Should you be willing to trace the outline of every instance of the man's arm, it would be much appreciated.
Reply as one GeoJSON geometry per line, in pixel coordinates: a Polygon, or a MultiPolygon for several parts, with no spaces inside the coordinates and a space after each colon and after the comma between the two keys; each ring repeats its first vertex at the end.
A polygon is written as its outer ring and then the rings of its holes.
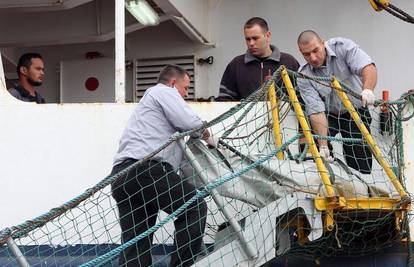
{"type": "MultiPolygon", "coordinates": [[[[328,122],[326,116],[324,112],[318,112],[320,113],[316,113],[309,116],[312,128],[315,134],[317,134],[323,136],[327,136],[328,134],[328,122]]],[[[318,144],[321,146],[327,146],[328,143],[327,140],[318,139],[318,144]]]]}
{"type": "Polygon", "coordinates": [[[177,131],[185,131],[200,127],[204,124],[198,116],[184,100],[179,94],[176,89],[170,88],[172,89],[164,91],[160,94],[154,96],[164,112],[166,118],[177,131]]]}
{"type": "MultiPolygon", "coordinates": [[[[320,96],[309,80],[304,79],[300,78],[297,80],[298,84],[298,88],[303,100],[305,105],[306,113],[309,114],[309,118],[311,126],[315,134],[324,136],[328,135],[328,122],[325,113],[325,105],[320,96]]],[[[320,146],[327,145],[327,140],[318,139],[318,143],[320,146]]]]}
{"type": "Polygon", "coordinates": [[[364,107],[368,105],[373,105],[375,101],[375,96],[373,92],[374,89],[376,84],[377,78],[377,73],[376,68],[374,64],[369,64],[362,69],[361,73],[363,85],[363,89],[361,93],[362,101],[362,106],[364,107]]]}
{"type": "Polygon", "coordinates": [[[238,92],[237,84],[236,80],[237,78],[236,73],[234,69],[235,68],[231,66],[231,62],[226,68],[225,72],[223,74],[220,84],[219,92],[219,96],[216,99],[216,101],[235,101],[240,100],[240,96],[238,92]]]}
{"type": "MultiPolygon", "coordinates": [[[[321,113],[317,113],[310,115],[310,119],[313,131],[317,134],[323,136],[327,136],[328,134],[328,122],[326,116],[324,112],[319,112],[321,113]]],[[[328,142],[327,140],[317,139],[317,141],[319,145],[319,152],[321,157],[325,159],[325,161],[329,162],[333,162],[334,160],[333,156],[331,156],[331,153],[328,146],[328,142]]]]}
{"type": "MultiPolygon", "coordinates": [[[[158,97],[157,100],[162,108],[167,120],[180,132],[189,130],[203,126],[205,123],[199,117],[195,112],[185,101],[178,93],[175,89],[171,89],[170,91],[164,92],[164,94],[158,97]]],[[[191,136],[195,138],[201,137],[200,138],[206,141],[210,138],[211,135],[208,129],[203,129],[205,130],[194,132],[191,136]]]]}
{"type": "Polygon", "coordinates": [[[369,64],[362,69],[361,73],[363,85],[363,89],[369,89],[374,90],[375,87],[377,82],[377,70],[374,64],[369,64]]]}
{"type": "Polygon", "coordinates": [[[346,61],[351,71],[355,74],[360,75],[362,82],[362,94],[361,92],[362,100],[362,106],[370,105],[374,104],[375,98],[373,91],[376,85],[377,81],[377,71],[374,63],[370,56],[351,40],[347,39],[342,39],[343,45],[343,49],[345,53],[346,61]]]}

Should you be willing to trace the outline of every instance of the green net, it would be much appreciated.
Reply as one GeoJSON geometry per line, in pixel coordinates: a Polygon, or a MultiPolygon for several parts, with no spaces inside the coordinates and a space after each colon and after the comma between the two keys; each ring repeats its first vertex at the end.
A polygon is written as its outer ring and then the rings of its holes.
{"type": "MultiPolygon", "coordinates": [[[[397,190],[395,182],[404,184],[401,122],[411,117],[402,115],[405,108],[413,103],[413,95],[409,93],[396,102],[378,102],[375,107],[363,114],[362,122],[368,127],[375,145],[397,180],[392,183],[389,176],[372,153],[367,142],[350,116],[335,116],[327,114],[330,135],[323,136],[312,133],[314,140],[329,140],[332,159],[322,159],[325,174],[328,180],[323,182],[321,171],[311,150],[312,142],[305,141],[303,130],[299,130],[298,117],[292,107],[295,101],[289,99],[279,69],[269,81],[246,99],[204,126],[209,129],[216,141],[216,147],[208,147],[203,141],[190,137],[199,129],[174,135],[168,143],[161,145],[159,149],[138,162],[130,162],[81,195],[39,217],[0,231],[2,266],[18,266],[18,260],[11,250],[10,240],[14,240],[30,266],[117,266],[121,263],[127,266],[165,265],[228,266],[243,264],[258,266],[280,256],[292,255],[317,259],[334,255],[364,255],[395,243],[409,236],[407,215],[410,198],[397,190]],[[276,89],[278,118],[280,122],[281,145],[275,142],[274,114],[267,94],[273,83],[276,89]],[[178,171],[158,160],[155,155],[173,149],[172,154],[183,158],[178,171]],[[329,196],[328,182],[335,196],[329,196]]],[[[304,76],[298,73],[289,71],[289,76],[296,89],[298,80],[303,79],[322,84],[331,90],[330,79],[304,76]]],[[[343,90],[351,97],[359,98],[342,83],[343,90]]],[[[301,118],[310,125],[310,117],[306,115],[301,118]]],[[[306,111],[302,100],[298,104],[306,111]]]]}

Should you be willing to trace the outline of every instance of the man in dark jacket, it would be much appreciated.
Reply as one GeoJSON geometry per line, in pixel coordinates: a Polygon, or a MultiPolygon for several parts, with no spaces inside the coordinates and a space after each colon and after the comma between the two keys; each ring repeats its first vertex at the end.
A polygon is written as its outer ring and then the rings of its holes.
{"type": "Polygon", "coordinates": [[[9,91],[11,95],[20,100],[27,102],[35,102],[39,104],[45,103],[44,99],[34,88],[42,84],[44,77],[44,65],[43,60],[41,55],[36,53],[28,53],[21,56],[18,62],[17,69],[17,73],[19,78],[19,82],[12,88],[9,91]]]}
{"type": "Polygon", "coordinates": [[[246,22],[244,26],[244,34],[247,47],[248,48],[245,54],[235,57],[228,65],[221,80],[219,96],[216,100],[221,101],[237,101],[247,97],[261,86],[266,80],[266,76],[271,75],[283,64],[289,69],[296,71],[300,66],[297,60],[291,55],[286,53],[280,52],[278,48],[270,44],[271,35],[267,23],[264,19],[257,17],[253,17],[246,22]]]}

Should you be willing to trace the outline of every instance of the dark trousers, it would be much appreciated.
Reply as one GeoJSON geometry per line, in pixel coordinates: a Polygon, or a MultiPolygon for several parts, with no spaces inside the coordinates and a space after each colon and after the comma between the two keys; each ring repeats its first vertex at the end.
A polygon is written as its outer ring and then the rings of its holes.
{"type": "MultiPolygon", "coordinates": [[[[126,174],[114,181],[112,185],[112,195],[116,201],[119,212],[120,224],[122,231],[122,243],[127,242],[155,225],[158,211],[162,210],[170,214],[176,210],[196,194],[195,187],[180,177],[168,163],[149,160],[135,167],[126,174]]],[[[175,228],[173,251],[171,257],[171,266],[189,266],[193,264],[196,256],[201,250],[203,233],[205,228],[207,209],[204,199],[198,199],[177,217],[174,222],[175,228]]],[[[142,267],[152,265],[151,249],[153,234],[151,234],[124,250],[119,257],[119,265],[131,267],[141,266],[142,267]]],[[[112,174],[116,173],[135,162],[135,160],[127,160],[113,168],[112,174]]]]}
{"type": "MultiPolygon", "coordinates": [[[[362,173],[366,174],[370,174],[372,169],[372,154],[368,145],[366,145],[359,143],[343,143],[343,150],[345,159],[348,166],[362,173]]],[[[329,136],[334,136],[339,132],[343,138],[354,138],[363,139],[362,134],[356,124],[352,119],[350,114],[347,112],[341,115],[332,114],[328,114],[329,132],[329,136]]],[[[371,116],[369,110],[366,108],[361,108],[357,110],[357,111],[363,122],[369,131],[370,131],[371,116]]]]}

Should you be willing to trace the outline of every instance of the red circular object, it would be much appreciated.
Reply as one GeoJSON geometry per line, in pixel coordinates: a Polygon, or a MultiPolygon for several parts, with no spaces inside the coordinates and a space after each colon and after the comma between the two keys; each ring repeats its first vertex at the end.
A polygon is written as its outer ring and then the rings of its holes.
{"type": "Polygon", "coordinates": [[[85,88],[90,91],[95,91],[99,86],[99,80],[97,78],[93,77],[89,77],[85,82],[85,88]]]}

